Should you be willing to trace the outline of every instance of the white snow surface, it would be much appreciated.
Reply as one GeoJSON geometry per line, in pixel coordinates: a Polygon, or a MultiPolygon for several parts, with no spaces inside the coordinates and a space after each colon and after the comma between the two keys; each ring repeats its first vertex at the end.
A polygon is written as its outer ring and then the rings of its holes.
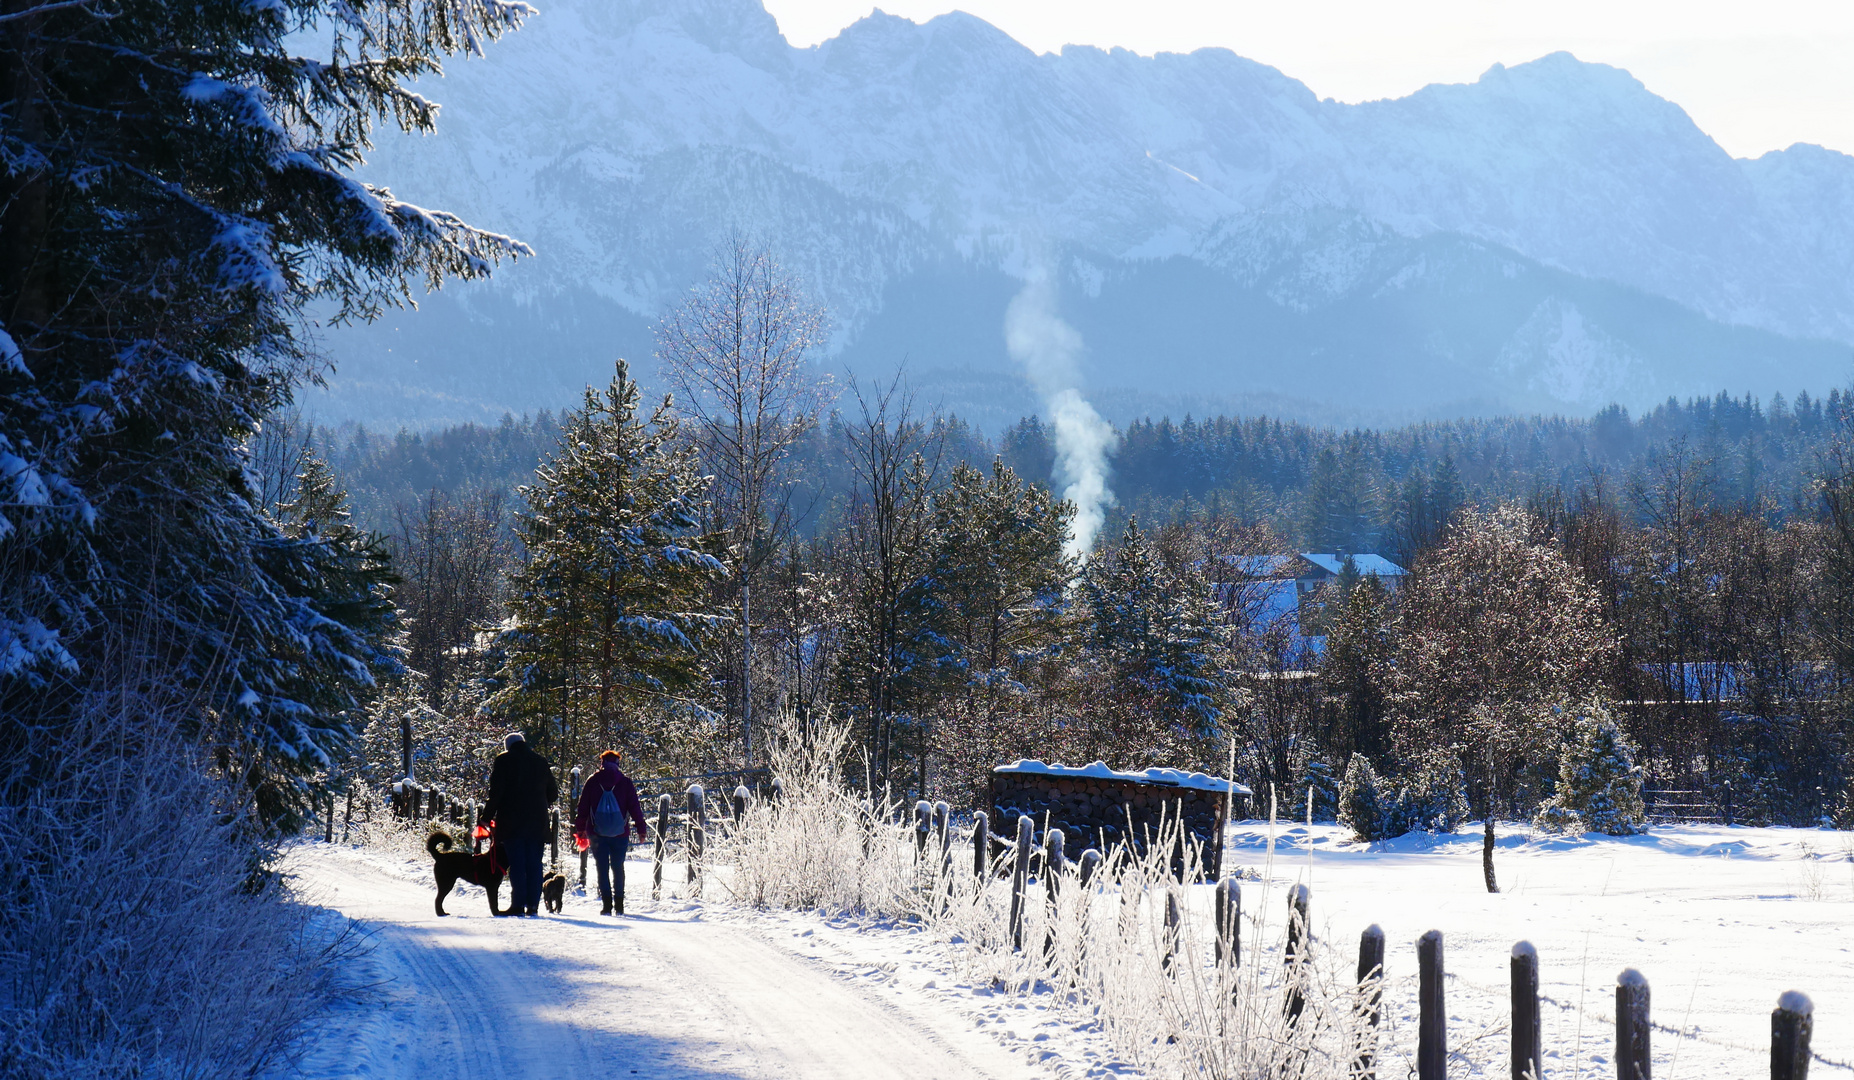
{"type": "MultiPolygon", "coordinates": [[[[1502,893],[1488,895],[1481,880],[1479,824],[1452,835],[1415,834],[1369,845],[1352,842],[1344,826],[1285,826],[1276,835],[1273,869],[1276,883],[1310,882],[1315,943],[1355,959],[1361,931],[1375,922],[1386,932],[1387,1016],[1398,1055],[1415,1062],[1416,939],[1431,928],[1443,932],[1452,1076],[1506,1076],[1510,959],[1519,941],[1531,942],[1539,959],[1546,1076],[1613,1077],[1614,989],[1626,969],[1639,970],[1651,989],[1655,1076],[1666,1078],[1762,1075],[1768,1061],[1771,1011],[1793,990],[1814,1001],[1816,1078],[1854,1075],[1854,871],[1854,832],[1661,825],[1638,837],[1555,837],[1516,827],[1500,828],[1495,861],[1502,893]]],[[[1253,868],[1266,863],[1266,822],[1234,823],[1228,857],[1253,868]]],[[[1208,889],[1194,891],[1194,906],[1209,909],[1208,889]]]]}
{"type": "MultiPolygon", "coordinates": [[[[373,947],[348,977],[366,990],[320,1023],[305,1068],[307,1077],[588,1077],[918,1077],[1131,1075],[1087,1019],[1036,992],[1019,995],[958,982],[947,944],[913,928],[684,899],[679,864],[664,902],[648,901],[648,861],[631,860],[626,918],[602,918],[571,888],[564,915],[492,920],[479,889],[461,885],[444,920],[433,916],[428,859],[310,843],[294,848],[288,863],[303,889],[332,913],[361,921],[373,947]]],[[[1387,936],[1383,1076],[1415,1061],[1415,939],[1432,928],[1444,934],[1451,1076],[1505,1076],[1509,956],[1522,938],[1538,951],[1547,1076],[1612,1076],[1614,993],[1620,973],[1636,968],[1651,986],[1655,1075],[1666,1078],[1760,1075],[1768,1055],[1771,1009],[1793,992],[1812,1000],[1816,1078],[1854,1075],[1854,833],[1823,830],[1666,826],[1632,838],[1546,836],[1502,827],[1495,860],[1503,892],[1490,896],[1481,884],[1479,828],[1358,845],[1337,825],[1281,827],[1250,821],[1231,825],[1229,857],[1245,868],[1245,949],[1279,949],[1289,886],[1310,885],[1314,946],[1351,963],[1362,929],[1376,922],[1387,936]],[[1266,913],[1255,912],[1264,874],[1281,887],[1266,913]]],[[[1210,886],[1188,889],[1187,916],[1209,926],[1210,886]]]]}
{"type": "Polygon", "coordinates": [[[462,883],[446,902],[447,918],[434,915],[430,859],[310,843],[292,850],[288,869],[331,915],[359,920],[372,945],[349,978],[357,995],[321,1023],[300,1075],[315,1080],[358,1077],[450,1080],[643,1076],[662,1080],[781,1077],[823,1080],[915,1080],[1110,1075],[1088,1065],[1109,1055],[1098,1036],[1052,1016],[1044,995],[1019,998],[952,980],[919,930],[787,912],[756,912],[683,898],[683,866],[673,865],[662,902],[649,901],[650,863],[642,855],[629,861],[626,917],[599,917],[596,898],[569,887],[562,914],[529,919],[490,917],[482,890],[462,883]]]}
{"type": "MultiPolygon", "coordinates": [[[[1143,783],[1152,783],[1217,792],[1229,791],[1233,784],[1227,779],[1196,772],[1165,768],[1151,768],[1138,772],[1116,771],[1100,760],[1080,767],[1049,764],[1037,759],[1020,759],[1010,764],[996,767],[993,771],[1000,773],[1031,773],[1058,776],[1084,777],[1143,783]]],[[[1235,793],[1243,795],[1253,794],[1247,786],[1238,783],[1233,785],[1235,793]]]]}

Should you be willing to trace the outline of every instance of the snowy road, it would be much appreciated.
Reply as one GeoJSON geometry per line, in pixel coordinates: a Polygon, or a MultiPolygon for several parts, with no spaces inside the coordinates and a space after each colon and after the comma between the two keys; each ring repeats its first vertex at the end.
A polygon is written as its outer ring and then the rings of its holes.
{"type": "MultiPolygon", "coordinates": [[[[294,851],[290,867],[307,893],[329,910],[360,921],[373,937],[360,977],[376,987],[369,1003],[338,1011],[304,1063],[308,1077],[582,1080],[589,1076],[635,1075],[662,1078],[972,1078],[1034,1076],[1036,1071],[968,1027],[891,1007],[856,984],[740,925],[704,918],[698,908],[682,904],[619,919],[599,917],[586,899],[569,895],[564,914],[533,919],[492,919],[480,889],[464,888],[446,902],[451,915],[440,920],[432,911],[433,888],[359,853],[309,844],[294,851]]],[[[629,893],[633,912],[653,906],[639,900],[644,877],[633,863],[629,893]]]]}

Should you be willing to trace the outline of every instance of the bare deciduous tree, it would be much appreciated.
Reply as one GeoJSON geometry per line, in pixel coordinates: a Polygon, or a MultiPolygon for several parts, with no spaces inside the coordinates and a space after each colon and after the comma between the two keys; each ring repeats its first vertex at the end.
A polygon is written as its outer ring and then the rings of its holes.
{"type": "Polygon", "coordinates": [[[907,589],[925,563],[932,526],[931,494],[939,468],[941,427],[916,416],[912,398],[898,375],[888,386],[865,393],[861,387],[852,387],[861,416],[844,426],[844,450],[855,479],[847,526],[854,645],[844,662],[844,675],[868,717],[869,758],[878,784],[887,778],[895,755],[893,719],[908,700],[909,665],[905,647],[908,634],[905,606],[907,589]]]}
{"type": "Polygon", "coordinates": [[[430,491],[416,507],[399,506],[397,535],[393,537],[396,567],[404,579],[395,594],[405,616],[407,658],[413,669],[425,675],[425,702],[431,708],[445,712],[448,694],[460,676],[458,660],[474,643],[476,634],[498,622],[506,576],[513,557],[500,490],[472,493],[455,502],[442,492],[430,491]]]}
{"type": "Polygon", "coordinates": [[[659,323],[656,333],[662,371],[681,408],[699,423],[694,434],[716,479],[714,503],[735,546],[735,577],[739,590],[741,634],[741,711],[743,750],[749,761],[753,755],[751,586],[757,572],[792,526],[792,500],[781,470],[790,447],[815,423],[826,385],[807,358],[826,336],[827,314],[809,300],[801,283],[766,247],[736,233],[719,245],[707,279],[659,323]]]}

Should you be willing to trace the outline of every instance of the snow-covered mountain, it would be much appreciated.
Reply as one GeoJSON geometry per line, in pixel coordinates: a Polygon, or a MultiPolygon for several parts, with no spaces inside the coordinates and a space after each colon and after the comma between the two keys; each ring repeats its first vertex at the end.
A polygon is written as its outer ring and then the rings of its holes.
{"type": "Polygon", "coordinates": [[[875,374],[901,363],[963,413],[1000,423],[1035,406],[1003,349],[1002,312],[1028,273],[1047,269],[1060,284],[1062,312],[1085,335],[1088,388],[1109,415],[1227,408],[1376,414],[1640,405],[1671,393],[1818,388],[1844,381],[1854,332],[1854,158],[1808,146],[1738,161],[1625,72],[1560,54],[1395,100],[1349,105],[1321,100],[1285,74],[1218,48],[1152,57],[1078,46],[1038,56],[982,20],[956,12],[921,25],[877,12],[813,49],[790,48],[757,0],[551,0],[529,26],[425,89],[446,106],[436,136],[384,139],[369,170],[398,194],[530,241],[540,256],[369,328],[331,331],[326,342],[340,368],[318,413],[388,422],[450,421],[566,402],[621,354],[648,365],[650,320],[696,279],[715,241],[733,227],[768,237],[832,309],[837,326],[829,365],[875,374]]]}

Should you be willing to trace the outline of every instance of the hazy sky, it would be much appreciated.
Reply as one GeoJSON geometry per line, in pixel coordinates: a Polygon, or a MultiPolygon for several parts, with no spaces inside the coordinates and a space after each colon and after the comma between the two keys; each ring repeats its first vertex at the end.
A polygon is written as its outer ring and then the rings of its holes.
{"type": "MultiPolygon", "coordinates": [[[[985,19],[1040,53],[1070,43],[1125,47],[1147,54],[1219,45],[1278,68],[1321,95],[1351,102],[1404,95],[1430,82],[1471,82],[1495,62],[1515,64],[1558,50],[1628,69],[1652,91],[1683,106],[1699,125],[1735,156],[1753,156],[1803,141],[1854,154],[1854,1],[1829,0],[1334,0],[883,0],[883,10],[919,21],[959,8],[985,19]]],[[[822,41],[870,11],[868,0],[765,0],[790,42],[804,47],[822,41]]]]}

